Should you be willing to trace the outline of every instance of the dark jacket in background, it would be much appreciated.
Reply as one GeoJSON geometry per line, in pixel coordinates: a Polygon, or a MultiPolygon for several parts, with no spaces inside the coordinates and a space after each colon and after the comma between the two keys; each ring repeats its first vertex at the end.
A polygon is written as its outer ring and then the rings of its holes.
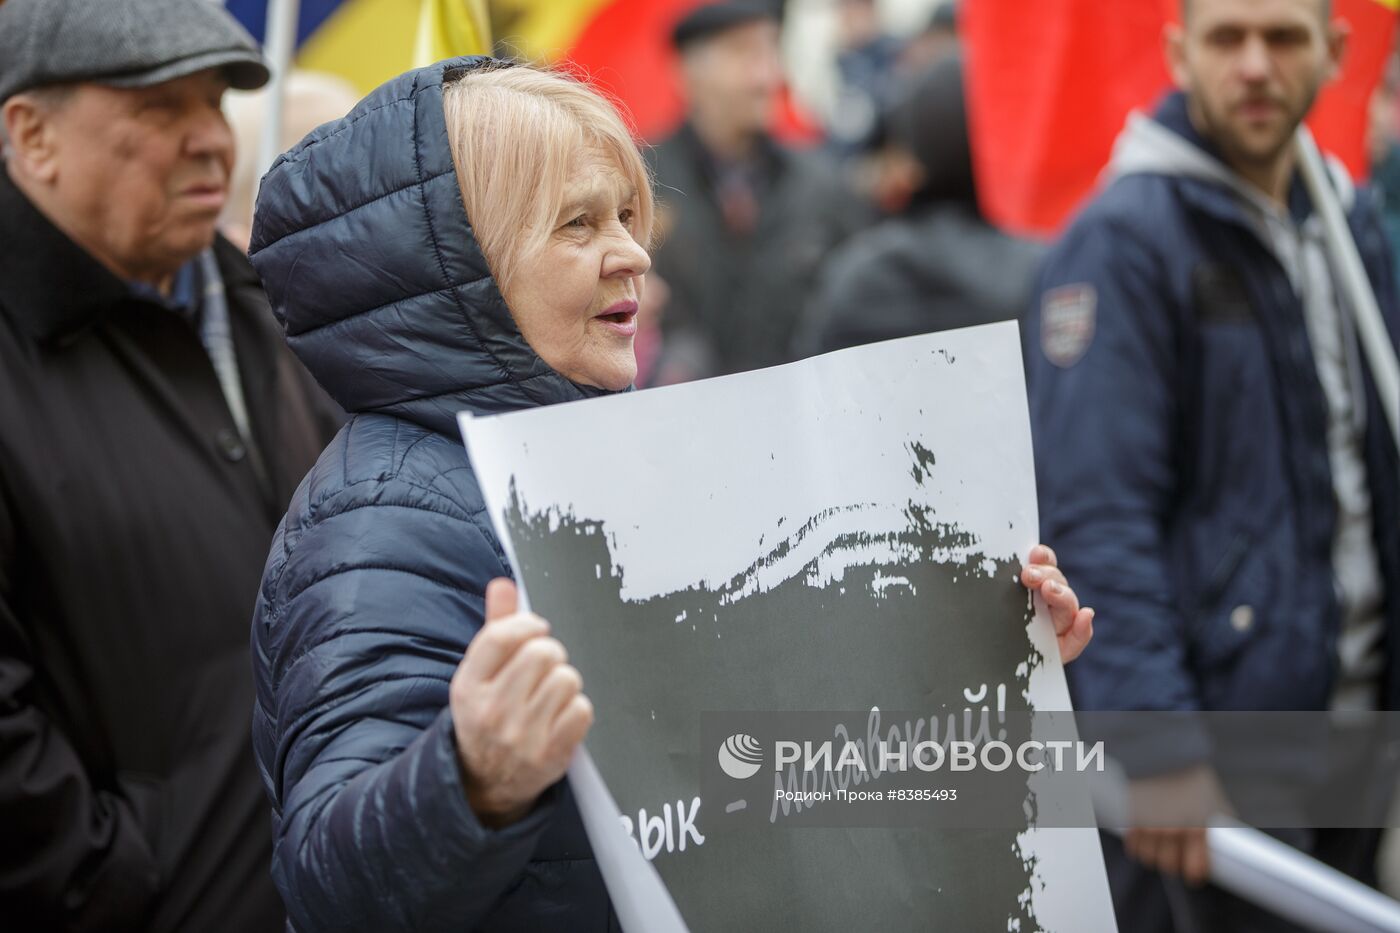
{"type": "Polygon", "coordinates": [[[765,138],[760,147],[757,224],[749,235],[736,235],[727,228],[715,191],[714,162],[688,124],[652,151],[660,204],[669,229],[653,254],[654,269],[669,283],[673,294],[663,322],[668,334],[682,329],[702,337],[712,356],[715,376],[791,362],[794,334],[822,263],[834,247],[869,221],[870,210],[844,183],[835,168],[815,153],[795,152],[765,138]]]}
{"type": "Polygon", "coordinates": [[[913,156],[924,172],[922,183],[903,212],[855,235],[836,250],[826,263],[796,339],[795,351],[800,357],[884,340],[1019,318],[1029,301],[1045,246],[1005,235],[984,219],[977,203],[963,89],[961,55],[953,54],[899,84],[882,119],[885,143],[913,156]]]}
{"type": "Polygon", "coordinates": [[[253,435],[270,479],[260,483],[228,410],[214,369],[191,323],[170,309],[142,299],[39,214],[0,168],[0,927],[10,930],[269,931],[282,929],[283,910],[266,870],[271,849],[267,817],[249,740],[252,687],[247,658],[247,631],[265,553],[279,513],[331,430],[332,407],[285,348],[252,268],[228,242],[215,246],[253,435]]]}
{"type": "Polygon", "coordinates": [[[262,183],[251,254],[294,351],[338,402],[353,415],[297,491],[269,553],[252,634],[258,700],[253,720],[257,757],[274,807],[274,875],[298,931],[597,931],[617,929],[610,902],[566,781],[554,785],[525,820],[498,831],[482,826],[466,801],[449,708],[449,681],[484,618],[483,594],[490,579],[510,575],[456,425],[456,412],[496,413],[600,395],[551,371],[523,340],[478,248],[462,204],[441,108],[443,74],[484,60],[465,58],[408,73],[377,89],[343,119],[320,128],[277,162],[262,183]]]}
{"type": "Polygon", "coordinates": [[[1028,302],[1045,248],[1037,243],[1013,238],[991,227],[974,209],[955,204],[935,206],[888,220],[858,234],[837,250],[827,263],[796,342],[797,355],[806,356],[884,340],[1019,318],[1028,302]]]}

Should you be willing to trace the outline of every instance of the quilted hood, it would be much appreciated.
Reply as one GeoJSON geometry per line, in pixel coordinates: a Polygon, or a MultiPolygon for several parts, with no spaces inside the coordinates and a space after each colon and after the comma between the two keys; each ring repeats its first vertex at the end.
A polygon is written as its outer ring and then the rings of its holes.
{"type": "Polygon", "coordinates": [[[249,252],[290,346],[324,388],[347,412],[386,412],[454,437],[457,411],[490,414],[607,394],[606,390],[581,386],[556,373],[530,348],[518,330],[477,243],[463,205],[449,146],[443,110],[442,86],[470,68],[506,65],[484,56],[448,60],[403,74],[378,88],[341,119],[318,128],[276,161],[261,183],[249,252]]]}

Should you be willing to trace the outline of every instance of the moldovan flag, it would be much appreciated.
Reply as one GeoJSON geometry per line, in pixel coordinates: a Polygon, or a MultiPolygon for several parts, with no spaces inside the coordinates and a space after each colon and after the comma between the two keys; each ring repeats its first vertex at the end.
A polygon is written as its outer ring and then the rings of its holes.
{"type": "MultiPolygon", "coordinates": [[[[410,68],[451,56],[490,52],[493,37],[499,53],[573,68],[620,101],[642,137],[657,141],[680,123],[683,107],[669,35],[677,19],[705,0],[301,0],[296,66],[346,77],[362,94],[410,68]]],[[[786,96],[773,124],[776,134],[790,142],[812,141],[817,132],[786,96]]],[[[227,0],[227,7],[257,39],[264,35],[267,0],[227,0]]]]}
{"type": "MultiPolygon", "coordinates": [[[[404,71],[444,58],[470,54],[490,54],[492,33],[487,0],[300,0],[295,67],[344,77],[362,95],[404,71]]],[[[269,0],[225,0],[226,7],[260,43],[265,39],[269,0]]]]}
{"type": "Polygon", "coordinates": [[[669,40],[674,23],[702,0],[493,0],[493,8],[505,16],[499,33],[505,46],[529,60],[565,64],[623,103],[640,136],[655,140],[668,133],[679,122],[683,104],[676,77],[675,55],[669,40]]]}
{"type": "MultiPolygon", "coordinates": [[[[500,33],[505,42],[532,60],[567,63],[622,103],[639,136],[657,142],[679,126],[684,108],[677,77],[676,55],[670,41],[673,26],[686,13],[709,0],[492,0],[493,8],[514,8],[525,13],[512,41],[509,24],[500,33]],[[553,22],[573,25],[572,36],[567,29],[537,31],[525,27],[553,22]]],[[[779,98],[771,129],[784,142],[800,145],[816,142],[821,134],[785,88],[779,98]]],[[[782,5],[774,1],[775,11],[782,5]]]]}
{"type": "MultiPolygon", "coordinates": [[[[1092,192],[1128,114],[1134,109],[1149,110],[1172,85],[1165,62],[1163,27],[1177,15],[1179,0],[1042,0],[964,0],[961,26],[967,46],[969,113],[979,194],[986,216],[1016,233],[1052,235],[1092,192]]],[[[1400,0],[1334,0],[1334,16],[1350,24],[1350,36],[1341,76],[1324,89],[1308,123],[1324,149],[1339,157],[1358,178],[1366,174],[1365,136],[1369,98],[1380,79],[1391,47],[1400,0]]]]}

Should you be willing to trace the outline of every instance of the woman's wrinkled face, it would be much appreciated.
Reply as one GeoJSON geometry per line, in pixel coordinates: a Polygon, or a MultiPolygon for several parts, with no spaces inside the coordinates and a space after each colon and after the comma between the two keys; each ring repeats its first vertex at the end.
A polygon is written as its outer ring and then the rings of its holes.
{"type": "Polygon", "coordinates": [[[637,328],[636,316],[645,272],[650,268],[650,258],[638,240],[638,192],[613,159],[602,149],[586,148],[577,153],[554,225],[542,246],[522,256],[504,297],[525,340],[551,368],[576,383],[617,391],[627,388],[637,375],[633,341],[637,328]]]}

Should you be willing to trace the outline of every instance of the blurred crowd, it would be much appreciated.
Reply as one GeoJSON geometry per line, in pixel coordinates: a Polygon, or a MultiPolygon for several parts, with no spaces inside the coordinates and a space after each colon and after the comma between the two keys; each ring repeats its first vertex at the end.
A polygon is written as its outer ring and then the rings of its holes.
{"type": "MultiPolygon", "coordinates": [[[[643,148],[656,185],[655,228],[636,320],[636,386],[642,389],[753,370],[876,341],[1001,321],[1022,321],[1045,541],[1103,622],[1071,678],[1076,704],[1092,709],[1397,709],[1400,700],[1400,461],[1347,289],[1285,145],[1341,51],[1324,0],[1191,0],[1168,52],[1181,91],[1127,126],[1100,190],[1055,243],[1013,237],[987,220],[978,199],[956,2],[932,3],[914,28],[890,29],[877,0],[834,0],[836,84],[801,142],[774,127],[790,81],[780,0],[717,0],[671,24],[685,117],[675,132],[643,148]]],[[[0,915],[33,918],[19,929],[278,929],[283,909],[268,877],[267,765],[248,748],[248,629],[270,543],[295,488],[354,408],[313,381],[283,340],[263,291],[296,286],[259,280],[244,256],[302,231],[253,230],[266,71],[251,40],[213,4],[140,0],[148,12],[49,21],[35,0],[0,0],[0,101],[6,171],[0,171],[0,832],[0,915]],[[181,196],[220,207],[218,240],[159,200],[178,183],[181,196]],[[180,29],[160,45],[139,44],[151,9],[180,29]],[[42,54],[43,43],[84,50],[73,60],[42,54]]],[[[1248,905],[1195,887],[1210,871],[1201,832],[1164,830],[1104,843],[1123,930],[1292,930],[1248,905]]],[[[1393,60],[1370,105],[1369,179],[1332,178],[1381,313],[1394,328],[1400,251],[1400,64],[1393,60]]],[[[360,95],[337,77],[301,71],[288,80],[281,149],[347,113],[360,95]]],[[[1380,830],[1302,834],[1289,843],[1376,885],[1380,830]]],[[[1165,776],[1226,795],[1186,740],[1165,776]]],[[[406,377],[371,361],[351,370],[373,383],[365,407],[406,377]]],[[[344,336],[342,322],[307,320],[292,342],[344,336]]]]}
{"type": "MultiPolygon", "coordinates": [[[[980,214],[973,180],[955,2],[935,2],[914,31],[887,31],[877,0],[836,1],[833,68],[839,79],[822,111],[820,131],[790,143],[777,118],[788,100],[790,63],[784,54],[784,3],[773,0],[721,4],[669,37],[676,53],[686,113],[679,129],[647,147],[658,191],[659,221],[637,339],[638,387],[664,385],[786,363],[818,352],[946,328],[1015,318],[1024,307],[1040,246],[999,233],[980,214]]],[[[238,141],[238,162],[221,230],[235,243],[247,245],[265,95],[230,93],[225,106],[238,141]]],[[[357,97],[346,80],[324,73],[294,72],[287,86],[282,145],[288,148],[311,129],[347,111],[357,97]]]]}
{"type": "Polygon", "coordinates": [[[682,127],[651,150],[662,215],[649,283],[663,282],[667,300],[652,305],[659,332],[638,385],[657,385],[775,365],[820,352],[938,329],[1015,318],[1027,301],[1037,247],[1001,235],[981,218],[976,200],[953,3],[939,4],[915,33],[897,37],[884,30],[875,0],[840,0],[837,6],[837,88],[821,144],[790,145],[774,137],[773,116],[786,80],[781,50],[782,4],[720,4],[672,36],[679,55],[686,112],[682,127]]]}

